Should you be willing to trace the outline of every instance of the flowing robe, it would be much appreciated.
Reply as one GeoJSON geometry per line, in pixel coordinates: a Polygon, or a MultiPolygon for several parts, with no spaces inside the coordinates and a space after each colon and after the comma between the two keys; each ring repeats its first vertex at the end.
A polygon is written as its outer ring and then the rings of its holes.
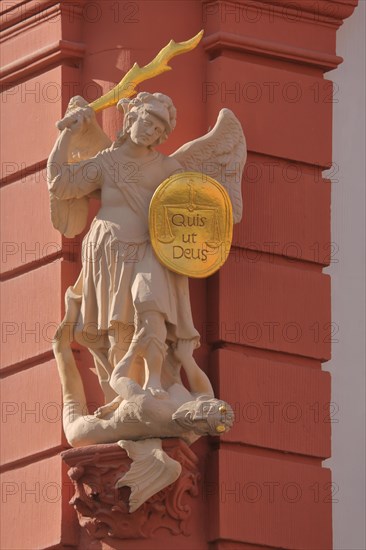
{"type": "Polygon", "coordinates": [[[108,361],[108,332],[112,330],[115,322],[137,329],[139,315],[144,312],[152,311],[161,313],[166,323],[168,342],[184,339],[195,339],[198,343],[199,335],[193,324],[189,295],[188,278],[170,271],[157,260],[149,239],[148,220],[149,205],[153,194],[159,184],[172,174],[172,169],[167,157],[155,151],[145,160],[140,162],[126,157],[121,148],[112,145],[91,159],[71,165],[65,165],[52,182],[51,190],[59,199],[79,198],[89,194],[97,189],[101,189],[101,207],[83,241],[82,254],[82,281],[81,308],[75,337],[90,349],[96,360],[100,382],[107,382],[112,368],[108,361]]]}

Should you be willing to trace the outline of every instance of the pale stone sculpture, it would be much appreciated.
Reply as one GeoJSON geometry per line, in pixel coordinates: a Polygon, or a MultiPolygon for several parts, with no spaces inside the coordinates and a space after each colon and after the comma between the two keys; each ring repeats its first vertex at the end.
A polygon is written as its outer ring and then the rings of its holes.
{"type": "MultiPolygon", "coordinates": [[[[170,98],[160,93],[153,94],[142,92],[133,100],[121,100],[118,105],[125,113],[123,130],[113,145],[97,124],[94,113],[81,97],[72,99],[65,117],[58,126],[64,128],[49,158],[48,175],[52,216],[55,227],[69,237],[81,232],[86,222],[88,197],[101,190],[101,208],[83,242],[83,267],[77,282],[66,294],[66,316],[59,328],[54,347],[63,390],[64,406],[64,429],[70,444],[75,446],[152,438],[181,437],[190,443],[203,434],[216,435],[230,428],[233,418],[230,406],[214,398],[210,381],[193,359],[192,352],[199,343],[199,335],[193,324],[189,298],[188,279],[169,270],[157,260],[149,242],[148,209],[153,193],[161,182],[173,174],[185,170],[206,171],[208,166],[221,167],[217,179],[226,187],[232,202],[235,223],[241,219],[241,175],[245,161],[245,140],[239,123],[230,111],[223,110],[215,127],[209,134],[184,146],[168,158],[152,148],[165,140],[175,126],[176,111],[170,98]],[[72,354],[71,343],[74,338],[89,349],[94,356],[101,386],[109,403],[97,410],[94,416],[84,416],[86,403],[83,385],[72,354]],[[181,365],[187,374],[190,390],[183,386],[180,376],[181,365]]],[[[134,499],[140,505],[152,494],[173,481],[179,473],[178,465],[162,451],[160,443],[151,440],[138,443],[121,443],[134,461],[128,476],[124,476],[124,484],[135,483],[138,475],[141,491],[134,499]],[[160,481],[152,488],[142,482],[141,471],[146,469],[147,460],[160,481]]]]}

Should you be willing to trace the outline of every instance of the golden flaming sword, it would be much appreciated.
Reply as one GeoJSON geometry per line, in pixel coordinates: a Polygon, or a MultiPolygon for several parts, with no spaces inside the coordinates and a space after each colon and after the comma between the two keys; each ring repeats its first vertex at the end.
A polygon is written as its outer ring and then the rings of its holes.
{"type": "MultiPolygon", "coordinates": [[[[136,86],[146,80],[152,78],[172,69],[168,64],[171,59],[176,56],[193,50],[199,43],[203,35],[203,29],[198,34],[187,41],[176,43],[173,39],[159,52],[153,60],[142,68],[136,63],[133,66],[125,75],[119,83],[111,90],[88,105],[96,112],[98,112],[108,107],[116,105],[120,99],[131,97],[137,93],[136,86]]],[[[61,130],[68,126],[73,120],[73,114],[71,110],[57,125],[58,129],[61,130]]]]}

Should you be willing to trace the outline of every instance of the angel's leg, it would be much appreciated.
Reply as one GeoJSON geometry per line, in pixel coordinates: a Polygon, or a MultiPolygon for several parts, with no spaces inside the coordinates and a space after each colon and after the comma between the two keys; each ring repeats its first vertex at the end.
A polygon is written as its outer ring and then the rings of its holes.
{"type": "MultiPolygon", "coordinates": [[[[108,362],[112,367],[111,374],[118,364],[121,363],[128,352],[133,338],[134,326],[125,324],[121,322],[112,322],[112,326],[108,333],[109,346],[108,355],[108,362]]],[[[126,361],[122,362],[124,366],[122,375],[127,379],[135,381],[142,387],[144,379],[144,365],[141,357],[135,357],[132,362],[126,361]]],[[[94,414],[100,418],[113,411],[118,407],[123,398],[127,397],[126,391],[122,391],[122,393],[111,399],[104,405],[98,408],[94,414]]]]}
{"type": "Polygon", "coordinates": [[[174,354],[181,362],[187,376],[188,382],[192,393],[196,393],[209,395],[213,397],[214,395],[213,389],[210,381],[206,375],[196,362],[193,356],[193,351],[196,345],[196,341],[194,339],[188,340],[179,339],[177,342],[174,354]]]}
{"type": "Polygon", "coordinates": [[[160,312],[146,312],[141,314],[141,323],[143,328],[145,341],[143,355],[145,362],[145,372],[146,372],[144,388],[150,390],[152,394],[158,397],[164,397],[165,393],[161,385],[161,372],[166,353],[166,341],[167,331],[164,318],[160,312]]]}
{"type": "Polygon", "coordinates": [[[138,356],[143,357],[145,364],[145,377],[144,388],[150,390],[152,394],[158,397],[165,397],[166,393],[161,386],[161,370],[165,355],[166,346],[165,342],[167,333],[163,315],[157,312],[144,312],[139,315],[138,328],[128,351],[117,365],[112,374],[111,381],[111,385],[114,390],[122,396],[125,391],[125,384],[130,380],[131,368],[138,356]]]}
{"type": "Polygon", "coordinates": [[[142,386],[144,382],[144,365],[142,357],[135,353],[134,339],[135,325],[129,325],[119,322],[113,322],[112,327],[108,334],[110,347],[108,356],[110,364],[115,368],[120,365],[123,359],[127,358],[119,368],[123,369],[123,375],[130,378],[142,386]]]}
{"type": "Polygon", "coordinates": [[[134,325],[129,325],[119,322],[113,322],[111,328],[108,333],[109,344],[108,361],[112,368],[108,384],[114,395],[107,403],[96,410],[94,414],[99,417],[103,417],[117,408],[122,399],[127,398],[130,393],[132,385],[136,389],[136,382],[142,388],[144,381],[144,363],[142,357],[137,355],[134,337],[134,325]],[[113,397],[117,394],[117,397],[113,397]]]}

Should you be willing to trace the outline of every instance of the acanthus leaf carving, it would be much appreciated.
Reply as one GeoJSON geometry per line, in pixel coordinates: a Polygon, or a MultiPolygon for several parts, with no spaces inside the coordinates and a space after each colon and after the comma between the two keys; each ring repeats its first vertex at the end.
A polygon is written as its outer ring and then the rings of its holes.
{"type": "Polygon", "coordinates": [[[181,439],[168,439],[163,441],[163,450],[173,459],[180,463],[182,471],[177,481],[152,496],[133,513],[129,513],[129,503],[130,489],[126,487],[116,488],[116,482],[129,470],[131,461],[126,452],[118,444],[96,445],[65,451],[62,455],[64,461],[70,467],[68,474],[76,490],[70,501],[77,513],[80,524],[93,539],[135,539],[152,537],[159,528],[167,529],[172,535],[189,535],[189,520],[192,513],[191,500],[198,495],[199,472],[197,467],[198,461],[197,457],[181,439]]]}

